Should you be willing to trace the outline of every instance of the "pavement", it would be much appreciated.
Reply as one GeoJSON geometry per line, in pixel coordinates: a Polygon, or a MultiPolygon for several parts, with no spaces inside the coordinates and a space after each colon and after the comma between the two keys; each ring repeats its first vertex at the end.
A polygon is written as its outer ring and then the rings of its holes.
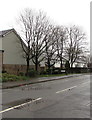
{"type": "Polygon", "coordinates": [[[58,76],[54,77],[56,76],[52,77],[47,77],[33,78],[29,79],[31,80],[27,80],[23,81],[25,80],[17,81],[9,82],[5,82],[1,84],[0,85],[0,89],[6,89],[13,88],[21,86],[33,84],[45,82],[51,81],[58,80],[71,77],[76,77],[84,74],[73,74],[71,75],[58,76]]]}

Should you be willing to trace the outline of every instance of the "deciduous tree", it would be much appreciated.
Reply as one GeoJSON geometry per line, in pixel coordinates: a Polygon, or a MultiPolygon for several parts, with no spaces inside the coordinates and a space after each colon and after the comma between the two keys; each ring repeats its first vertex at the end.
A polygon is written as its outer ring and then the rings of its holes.
{"type": "Polygon", "coordinates": [[[86,40],[85,42],[86,38],[85,33],[82,31],[81,30],[79,27],[73,26],[74,27],[67,28],[67,33],[68,37],[65,47],[65,56],[68,61],[69,61],[70,65],[70,67],[73,67],[73,64],[79,61],[81,61],[81,63],[84,56],[85,56],[85,52],[87,51],[85,47],[86,40]]]}

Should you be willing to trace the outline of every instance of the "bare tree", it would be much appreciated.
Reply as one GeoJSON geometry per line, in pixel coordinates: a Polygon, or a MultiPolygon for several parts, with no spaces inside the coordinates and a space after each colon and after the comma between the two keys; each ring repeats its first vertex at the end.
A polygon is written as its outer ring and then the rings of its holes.
{"type": "Polygon", "coordinates": [[[56,44],[55,33],[54,35],[55,30],[54,26],[50,26],[48,32],[50,33],[48,33],[46,38],[45,41],[45,47],[46,45],[45,52],[45,60],[46,62],[45,63],[48,69],[49,74],[52,66],[53,67],[55,64],[57,60],[56,48],[56,44]]]}
{"type": "Polygon", "coordinates": [[[62,70],[63,66],[63,60],[65,60],[64,55],[63,57],[64,49],[64,43],[67,41],[65,41],[67,37],[66,32],[66,28],[62,26],[58,26],[55,28],[55,32],[56,46],[57,52],[57,56],[60,62],[60,67],[62,70]]]}
{"type": "Polygon", "coordinates": [[[24,36],[24,41],[26,45],[26,48],[23,42],[21,42],[21,45],[25,54],[25,58],[27,62],[27,72],[28,74],[29,67],[29,63],[31,59],[32,59],[32,60],[35,65],[35,70],[38,71],[38,66],[39,66],[41,61],[44,59],[44,55],[43,55],[45,48],[45,44],[44,44],[46,36],[47,27],[48,25],[48,21],[46,17],[43,12],[39,11],[39,13],[35,13],[31,10],[30,9],[26,9],[20,16],[20,21],[18,22],[21,22],[23,34],[24,36]]]}
{"type": "Polygon", "coordinates": [[[27,64],[27,68],[26,73],[28,73],[30,62],[30,60],[32,60],[35,66],[35,70],[38,71],[38,68],[43,60],[46,60],[46,65],[47,63],[49,70],[50,68],[50,67],[54,65],[58,58],[60,60],[61,64],[61,69],[62,67],[62,63],[63,59],[65,59],[69,61],[71,68],[73,65],[73,64],[79,60],[83,60],[82,59],[84,55],[84,45],[85,35],[79,28],[74,26],[66,29],[66,28],[58,26],[54,27],[51,26],[46,16],[43,12],[40,12],[36,13],[29,9],[27,9],[21,14],[20,15],[19,24],[21,24],[22,28],[23,38],[25,39],[21,40],[21,45],[24,53],[24,57],[26,60],[27,64]]]}
{"type": "Polygon", "coordinates": [[[25,10],[24,10],[22,14],[20,14],[18,21],[18,22],[21,27],[22,38],[20,42],[21,42],[21,46],[24,53],[23,54],[24,59],[25,58],[27,65],[26,73],[28,76],[29,64],[30,66],[30,61],[32,58],[31,53],[31,49],[32,35],[33,30],[32,26],[33,22],[33,18],[32,11],[27,9],[25,10]]]}
{"type": "Polygon", "coordinates": [[[38,71],[38,67],[43,60],[44,60],[45,56],[44,54],[46,45],[45,44],[46,36],[47,38],[48,24],[49,24],[47,19],[45,15],[41,12],[36,16],[35,21],[35,23],[33,27],[34,27],[33,34],[33,40],[32,44],[31,49],[32,60],[35,65],[35,70],[38,71]]]}
{"type": "Polygon", "coordinates": [[[73,67],[73,64],[79,61],[82,61],[83,57],[84,58],[86,50],[85,45],[86,41],[85,43],[86,38],[85,33],[82,32],[81,29],[75,26],[68,28],[67,29],[67,33],[68,37],[65,47],[65,54],[66,60],[67,58],[70,64],[70,67],[73,67]]]}

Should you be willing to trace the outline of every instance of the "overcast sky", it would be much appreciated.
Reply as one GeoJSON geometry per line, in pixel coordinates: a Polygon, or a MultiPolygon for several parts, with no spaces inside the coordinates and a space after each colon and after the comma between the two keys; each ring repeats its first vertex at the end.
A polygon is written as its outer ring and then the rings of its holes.
{"type": "Polygon", "coordinates": [[[16,23],[16,19],[18,16],[21,10],[23,10],[25,8],[30,8],[34,9],[39,10],[39,9],[47,13],[47,17],[48,15],[54,22],[58,24],[67,26],[72,25],[76,25],[81,26],[84,31],[87,35],[88,39],[89,42],[90,25],[90,0],[1,0],[0,3],[0,30],[8,29],[14,27],[16,29],[17,29],[17,25],[14,23],[16,23]]]}

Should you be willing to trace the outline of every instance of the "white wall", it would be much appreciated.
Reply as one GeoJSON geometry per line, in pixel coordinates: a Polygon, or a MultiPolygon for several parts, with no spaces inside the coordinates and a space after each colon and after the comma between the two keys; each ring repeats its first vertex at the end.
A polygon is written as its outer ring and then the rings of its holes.
{"type": "MultiPolygon", "coordinates": [[[[23,59],[23,54],[21,46],[19,42],[19,38],[17,36],[14,32],[12,32],[3,37],[2,42],[2,46],[4,50],[3,63],[6,64],[17,64],[26,65],[26,62],[24,58],[23,59]]],[[[31,66],[31,63],[30,64],[31,66]]]]}

